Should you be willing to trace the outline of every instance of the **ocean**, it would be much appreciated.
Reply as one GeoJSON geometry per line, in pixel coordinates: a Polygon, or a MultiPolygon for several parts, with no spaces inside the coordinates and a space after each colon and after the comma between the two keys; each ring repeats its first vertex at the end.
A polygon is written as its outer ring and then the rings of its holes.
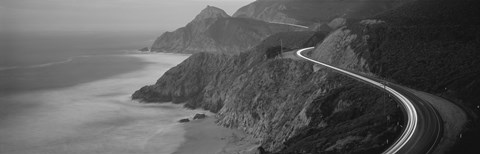
{"type": "Polygon", "coordinates": [[[137,34],[134,32],[125,33],[101,32],[48,32],[10,33],[4,32],[0,34],[0,95],[42,89],[55,88],[73,85],[139,69],[144,65],[138,58],[123,56],[111,56],[124,54],[144,46],[148,46],[152,41],[153,35],[145,32],[137,34]]]}
{"type": "Polygon", "coordinates": [[[33,153],[37,154],[90,153],[172,153],[185,140],[183,136],[185,132],[177,120],[207,111],[185,109],[180,105],[168,103],[162,104],[143,104],[130,100],[130,95],[136,90],[145,85],[152,84],[166,71],[185,59],[190,55],[164,54],[148,54],[140,53],[134,50],[150,45],[157,34],[149,32],[112,33],[94,32],[66,32],[55,33],[2,34],[0,38],[1,59],[0,64],[0,153],[19,154],[26,154],[33,153]]]}

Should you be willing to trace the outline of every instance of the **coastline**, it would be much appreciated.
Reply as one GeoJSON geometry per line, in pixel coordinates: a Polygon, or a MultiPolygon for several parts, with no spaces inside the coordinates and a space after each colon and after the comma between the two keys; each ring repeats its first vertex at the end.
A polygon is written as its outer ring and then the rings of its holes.
{"type": "Polygon", "coordinates": [[[184,141],[177,149],[173,154],[191,154],[193,153],[198,154],[229,154],[233,153],[252,154],[256,154],[259,143],[257,140],[248,137],[248,135],[239,130],[222,127],[217,125],[215,122],[214,114],[210,113],[207,118],[194,120],[190,122],[185,123],[181,126],[185,129],[184,137],[184,141]]]}
{"type": "MultiPolygon", "coordinates": [[[[127,65],[147,65],[131,72],[119,74],[97,80],[66,87],[24,92],[0,98],[3,107],[13,104],[23,112],[13,111],[6,113],[5,117],[0,120],[0,153],[9,153],[13,154],[28,153],[50,154],[73,153],[171,153],[185,141],[184,137],[185,129],[177,122],[180,118],[190,116],[203,111],[185,109],[182,105],[169,103],[153,104],[143,104],[130,100],[131,93],[142,86],[152,84],[166,71],[189,57],[185,56],[160,54],[127,54],[124,56],[140,58],[143,62],[128,63],[127,65]]],[[[69,79],[76,80],[76,78],[69,79]]]]}
{"type": "MultiPolygon", "coordinates": [[[[131,93],[142,86],[154,83],[164,72],[180,63],[190,55],[185,54],[129,52],[118,56],[133,57],[142,61],[141,63],[136,62],[128,65],[142,65],[137,70],[115,74],[71,86],[24,92],[0,98],[3,103],[3,107],[7,107],[9,112],[3,113],[6,117],[0,121],[4,127],[0,127],[0,153],[43,153],[47,154],[68,153],[171,153],[179,154],[186,153],[210,154],[215,153],[224,154],[237,152],[246,153],[246,149],[255,149],[257,142],[251,141],[240,131],[219,126],[215,124],[214,114],[204,110],[191,110],[184,108],[182,104],[164,103],[143,104],[130,99],[131,93]],[[191,118],[198,113],[204,113],[209,116],[205,119],[193,120],[188,123],[178,123],[181,118],[191,118]]],[[[71,78],[72,82],[76,78],[71,78]]]]}
{"type": "MultiPolygon", "coordinates": [[[[177,123],[177,129],[182,129],[183,137],[179,145],[176,145],[176,150],[172,154],[226,154],[234,153],[251,154],[257,153],[256,150],[260,142],[253,138],[249,138],[247,134],[239,130],[224,127],[220,126],[215,123],[215,114],[204,110],[191,110],[193,113],[189,116],[182,118],[188,118],[192,121],[185,123],[177,123]],[[203,113],[208,116],[204,119],[191,120],[196,113],[203,113]]],[[[154,54],[173,55],[190,56],[191,54],[166,53],[136,52],[133,55],[148,62],[155,62],[148,59],[150,57],[144,57],[144,55],[154,54]]],[[[177,121],[181,119],[172,119],[177,121]]],[[[157,76],[158,79],[161,76],[157,76]]]]}

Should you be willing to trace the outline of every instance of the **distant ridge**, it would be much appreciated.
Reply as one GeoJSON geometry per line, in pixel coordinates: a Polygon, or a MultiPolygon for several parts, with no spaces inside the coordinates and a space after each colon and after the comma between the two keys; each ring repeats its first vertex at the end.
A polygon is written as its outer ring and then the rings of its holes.
{"type": "Polygon", "coordinates": [[[341,0],[335,1],[337,0],[258,0],[241,8],[234,13],[233,17],[249,18],[273,22],[279,22],[297,24],[303,25],[320,24],[328,23],[336,18],[359,19],[366,18],[401,5],[416,0],[341,0]]]}
{"type": "Polygon", "coordinates": [[[207,6],[193,20],[184,27],[178,29],[173,32],[167,32],[157,38],[151,47],[151,51],[156,52],[192,53],[203,52],[207,52],[233,54],[242,52],[256,45],[265,38],[274,33],[288,31],[302,30],[304,28],[282,24],[270,23],[254,19],[238,18],[232,18],[221,9],[211,6],[207,6]]]}

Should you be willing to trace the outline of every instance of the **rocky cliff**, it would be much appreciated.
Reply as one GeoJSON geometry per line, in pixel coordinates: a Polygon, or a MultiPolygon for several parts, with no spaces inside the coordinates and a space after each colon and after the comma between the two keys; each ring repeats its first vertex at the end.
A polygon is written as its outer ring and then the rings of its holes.
{"type": "Polygon", "coordinates": [[[173,32],[166,32],[156,39],[151,48],[151,51],[160,52],[188,53],[207,52],[231,54],[234,54],[242,52],[256,45],[268,36],[277,32],[303,30],[296,27],[278,24],[274,24],[252,19],[236,18],[231,18],[222,10],[216,7],[208,6],[197,15],[194,20],[189,23],[184,27],[178,29],[173,32]]]}
{"type": "Polygon", "coordinates": [[[401,112],[394,102],[380,91],[323,69],[317,70],[313,68],[313,63],[279,57],[267,57],[267,51],[279,45],[278,38],[283,38],[283,45],[290,50],[314,45],[324,38],[313,32],[291,32],[273,35],[251,50],[237,55],[223,55],[207,53],[196,53],[177,66],[168,71],[153,85],[143,87],[132,95],[132,99],[138,99],[145,102],[165,102],[184,103],[187,108],[203,108],[217,113],[218,123],[226,127],[237,128],[242,130],[261,140],[261,149],[271,152],[282,153],[314,153],[327,151],[340,153],[351,152],[369,152],[383,150],[388,146],[388,139],[393,140],[400,130],[401,112]]]}

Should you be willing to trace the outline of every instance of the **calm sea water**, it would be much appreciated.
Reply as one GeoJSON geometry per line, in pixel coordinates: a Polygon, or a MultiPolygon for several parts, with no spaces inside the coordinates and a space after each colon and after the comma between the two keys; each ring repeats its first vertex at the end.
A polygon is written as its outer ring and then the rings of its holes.
{"type": "Polygon", "coordinates": [[[183,129],[176,121],[183,117],[189,116],[202,111],[184,110],[181,105],[165,104],[140,104],[129,99],[130,95],[137,89],[144,85],[153,84],[165,71],[186,59],[189,55],[159,54],[139,54],[131,51],[149,45],[156,34],[144,33],[119,34],[115,33],[79,33],[51,33],[0,35],[1,48],[0,75],[0,153],[24,154],[35,153],[55,154],[74,153],[172,153],[183,140],[183,129]]]}
{"type": "Polygon", "coordinates": [[[12,93],[50,88],[55,88],[74,85],[138,69],[142,67],[142,62],[135,57],[113,56],[116,55],[121,55],[142,47],[150,45],[154,36],[155,32],[127,32],[123,33],[105,32],[49,32],[9,33],[3,32],[0,36],[0,95],[12,93]]]}

